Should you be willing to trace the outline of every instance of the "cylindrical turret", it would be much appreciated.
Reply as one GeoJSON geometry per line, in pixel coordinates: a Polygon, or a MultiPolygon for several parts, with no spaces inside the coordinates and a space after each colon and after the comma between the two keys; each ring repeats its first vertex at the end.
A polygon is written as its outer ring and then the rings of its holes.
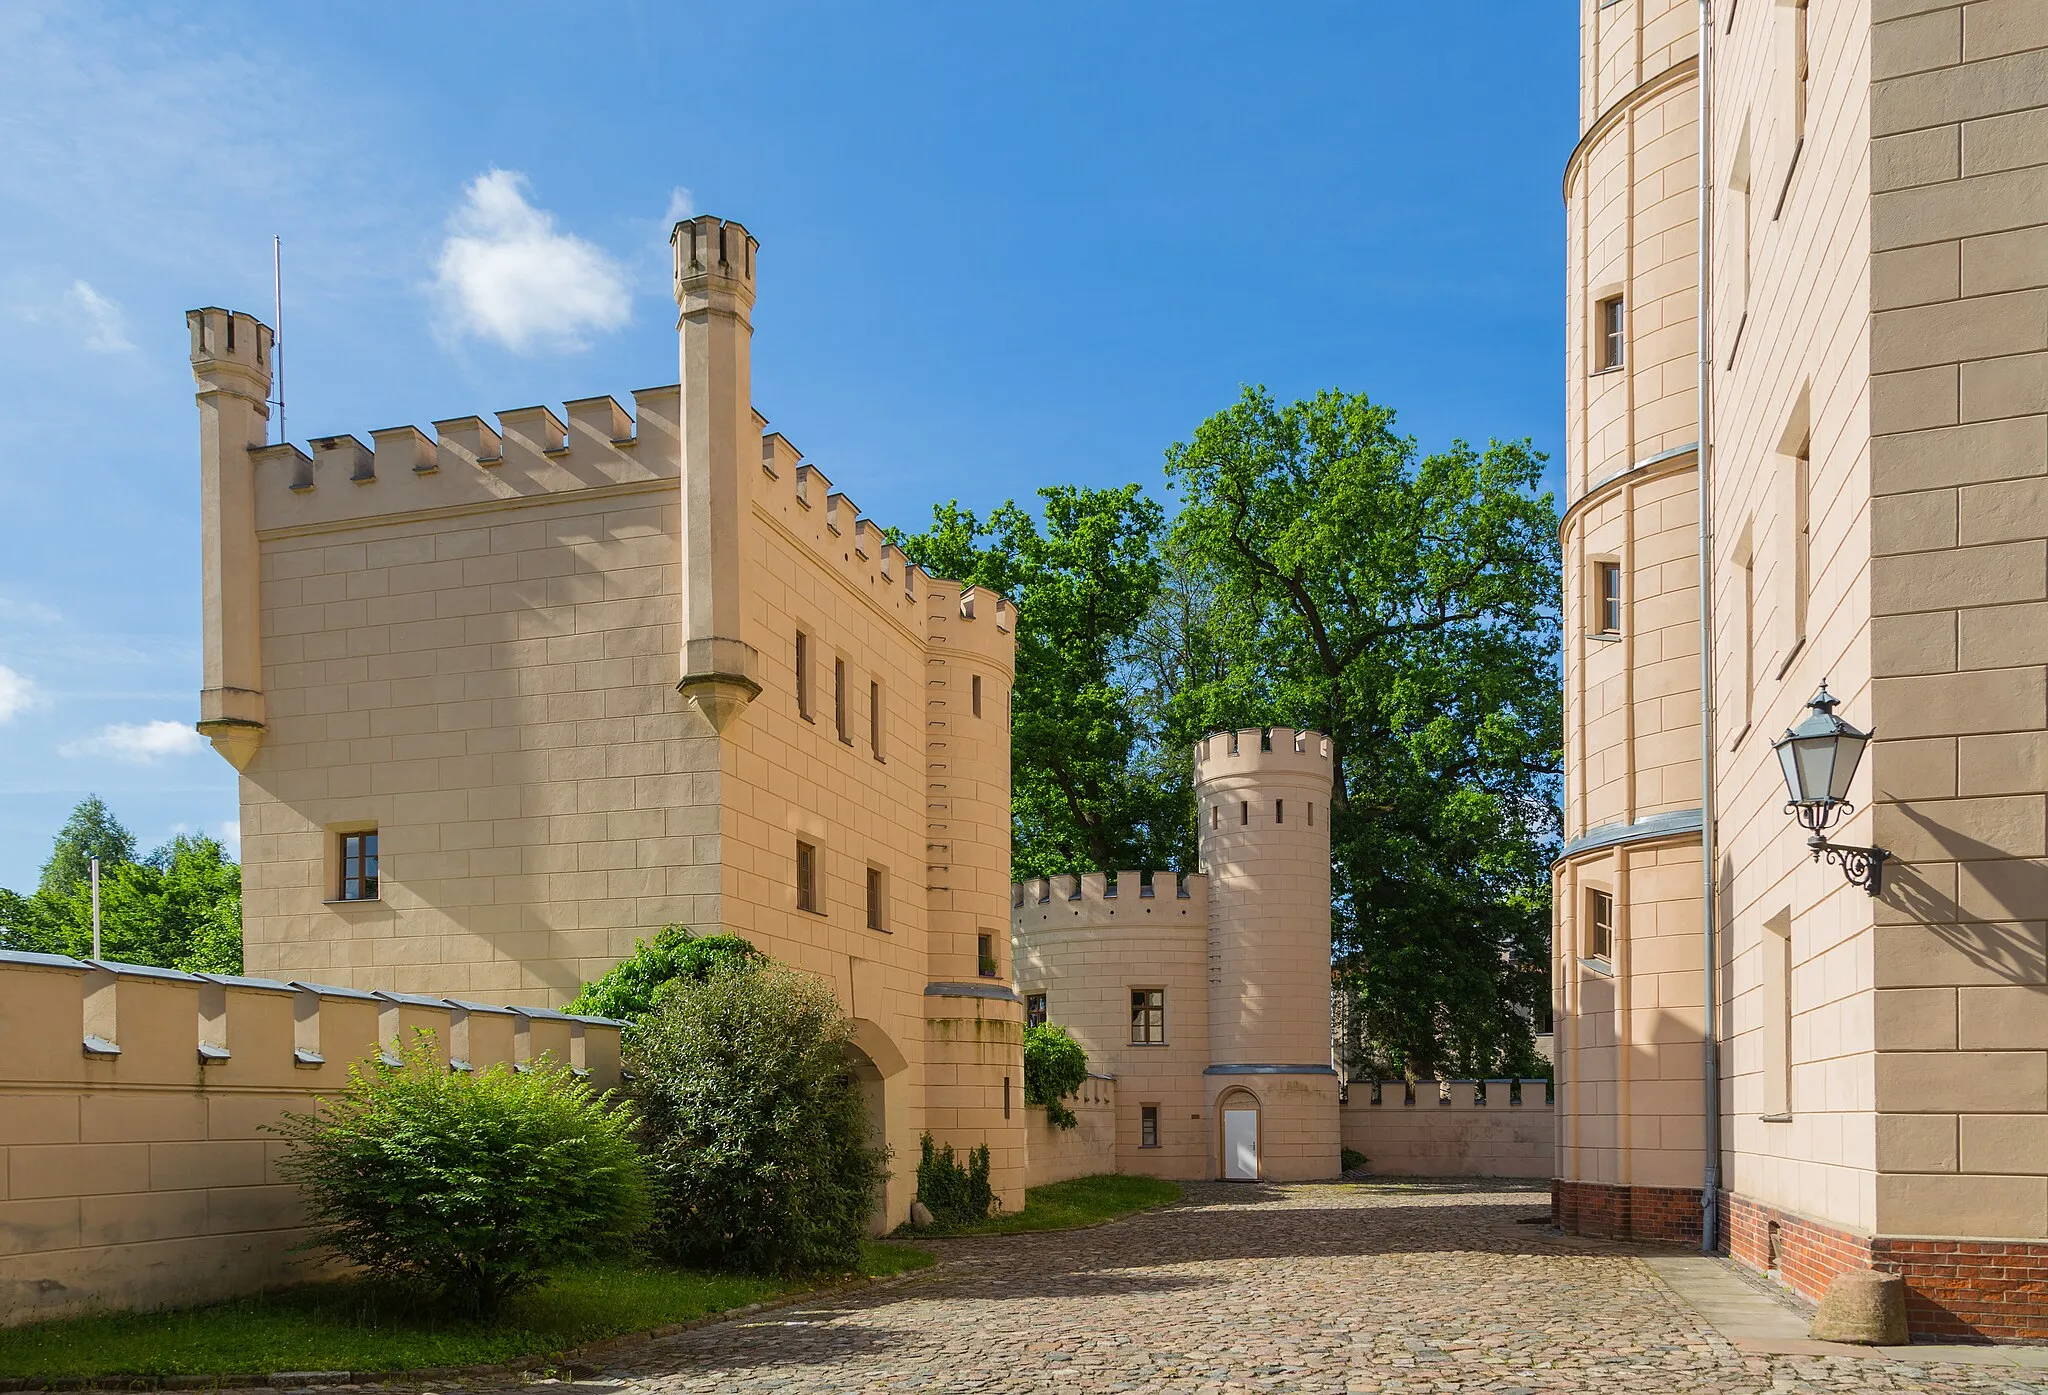
{"type": "Polygon", "coordinates": [[[1209,885],[1209,1095],[1216,1120],[1219,1175],[1284,1180],[1333,1177],[1338,1171],[1337,1077],[1330,1064],[1331,890],[1329,807],[1332,778],[1331,741],[1320,733],[1256,728],[1212,734],[1195,751],[1200,850],[1209,885]]]}

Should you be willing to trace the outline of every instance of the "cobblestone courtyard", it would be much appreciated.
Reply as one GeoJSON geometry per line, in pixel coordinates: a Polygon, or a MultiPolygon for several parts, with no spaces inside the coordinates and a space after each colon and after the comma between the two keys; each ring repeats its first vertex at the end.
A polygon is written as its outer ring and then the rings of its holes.
{"type": "Polygon", "coordinates": [[[1518,1220],[1547,1212],[1545,1192],[1427,1186],[1191,1186],[1184,1204],[1089,1231],[945,1242],[945,1269],[930,1277],[703,1329],[640,1348],[610,1372],[649,1392],[1007,1391],[1626,1392],[1842,1391],[2048,1392],[2048,1372],[1921,1361],[1739,1352],[1625,1247],[1569,1240],[1518,1220]]]}

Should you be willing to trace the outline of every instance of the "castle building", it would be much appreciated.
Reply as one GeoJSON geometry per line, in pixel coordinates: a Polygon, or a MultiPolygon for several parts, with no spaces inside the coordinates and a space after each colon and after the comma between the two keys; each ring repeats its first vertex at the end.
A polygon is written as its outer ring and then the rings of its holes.
{"type": "Polygon", "coordinates": [[[2048,546],[2048,24],[2037,0],[1581,0],[1581,138],[1564,167],[1568,276],[1564,642],[1566,843],[1555,870],[1556,1216],[1567,1229],[1716,1247],[1814,1297],[1844,1268],[1900,1274],[1916,1334],[2048,1338],[2048,546]],[[1792,819],[1775,741],[1825,683],[1845,719],[1876,732],[1822,848],[1792,819]]]}
{"type": "Polygon", "coordinates": [[[205,308],[188,315],[201,428],[205,610],[201,730],[240,773],[247,972],[267,979],[555,1008],[667,922],[742,934],[769,954],[827,978],[856,1022],[872,1115],[898,1160],[884,1206],[887,1225],[908,1215],[919,1133],[991,1150],[995,1188],[1007,1207],[1023,1204],[1021,1010],[1008,962],[1009,718],[1014,613],[1003,598],[924,574],[753,409],[749,369],[758,244],[740,224],[699,216],[673,231],[681,382],[634,392],[631,412],[608,395],[439,421],[312,440],[310,452],[267,441],[271,330],[245,314],[205,308]]]}
{"type": "Polygon", "coordinates": [[[1331,942],[1330,741],[1321,734],[1274,727],[1213,734],[1195,748],[1195,771],[1201,874],[1132,871],[1034,880],[1011,889],[1015,976],[1030,1019],[1065,1025],[1086,1048],[1092,1069],[1114,1077],[1114,1170],[1173,1178],[1289,1181],[1335,1177],[1339,1171],[1339,1079],[1331,1061],[1330,1002],[1331,942]]]}

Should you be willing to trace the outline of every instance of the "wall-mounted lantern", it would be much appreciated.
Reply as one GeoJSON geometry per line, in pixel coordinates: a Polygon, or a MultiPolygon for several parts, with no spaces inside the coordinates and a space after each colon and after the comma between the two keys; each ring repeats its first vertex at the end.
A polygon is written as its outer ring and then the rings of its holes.
{"type": "Polygon", "coordinates": [[[1880,893],[1882,868],[1890,853],[1879,847],[1846,847],[1829,843],[1825,831],[1854,808],[1846,793],[1873,733],[1859,730],[1833,713],[1839,703],[1823,684],[1807,705],[1808,715],[1771,745],[1780,760],[1789,798],[1784,811],[1794,814],[1810,834],[1807,843],[1814,859],[1842,865],[1848,880],[1874,896],[1880,893]]]}

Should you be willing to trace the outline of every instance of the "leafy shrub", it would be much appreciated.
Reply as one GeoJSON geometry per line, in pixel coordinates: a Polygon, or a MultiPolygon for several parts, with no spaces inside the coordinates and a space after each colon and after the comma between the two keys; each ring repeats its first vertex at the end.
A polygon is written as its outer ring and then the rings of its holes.
{"type": "Polygon", "coordinates": [[[653,938],[637,941],[634,954],[585,986],[564,1011],[576,1014],[608,1017],[636,1025],[651,1012],[658,992],[667,983],[678,980],[701,983],[719,966],[729,963],[764,963],[764,956],[746,939],[731,933],[699,937],[683,925],[673,924],[663,927],[653,938]]]}
{"type": "Polygon", "coordinates": [[[1088,1079],[1088,1062],[1085,1050],[1065,1027],[1047,1023],[1025,1028],[1023,1047],[1025,1102],[1044,1108],[1049,1121],[1060,1129],[1073,1129],[1077,1123],[1076,1117],[1063,1098],[1075,1091],[1088,1079]]]}
{"type": "Polygon", "coordinates": [[[990,1154],[986,1143],[968,1153],[965,1168],[960,1165],[951,1144],[936,1145],[928,1131],[921,1136],[921,1155],[917,1173],[917,1197],[930,1211],[937,1226],[967,1226],[988,1217],[997,1204],[990,1182],[990,1154]]]}
{"type": "Polygon", "coordinates": [[[551,1267],[596,1256],[632,1238],[648,1219],[647,1171],[632,1139],[634,1115],[546,1058],[521,1073],[500,1065],[476,1074],[449,1071],[437,1058],[431,1033],[421,1032],[399,1062],[352,1066],[347,1088],[308,1114],[287,1114],[273,1130],[293,1143],[279,1170],[304,1190],[314,1224],[313,1240],[378,1275],[403,1281],[449,1307],[477,1316],[492,1313],[510,1296],[543,1284],[551,1267]]]}
{"type": "Polygon", "coordinates": [[[869,1145],[869,1119],[858,1084],[848,1070],[853,1030],[829,988],[814,977],[756,957],[730,956],[699,980],[678,976],[659,992],[628,1049],[656,1190],[655,1247],[669,1259],[774,1273],[801,1273],[854,1268],[885,1171],[887,1152],[869,1145]]]}
{"type": "Polygon", "coordinates": [[[1340,1150],[1340,1161],[1342,1170],[1347,1173],[1365,1168],[1369,1162],[1367,1156],[1357,1150],[1347,1147],[1340,1150]]]}

